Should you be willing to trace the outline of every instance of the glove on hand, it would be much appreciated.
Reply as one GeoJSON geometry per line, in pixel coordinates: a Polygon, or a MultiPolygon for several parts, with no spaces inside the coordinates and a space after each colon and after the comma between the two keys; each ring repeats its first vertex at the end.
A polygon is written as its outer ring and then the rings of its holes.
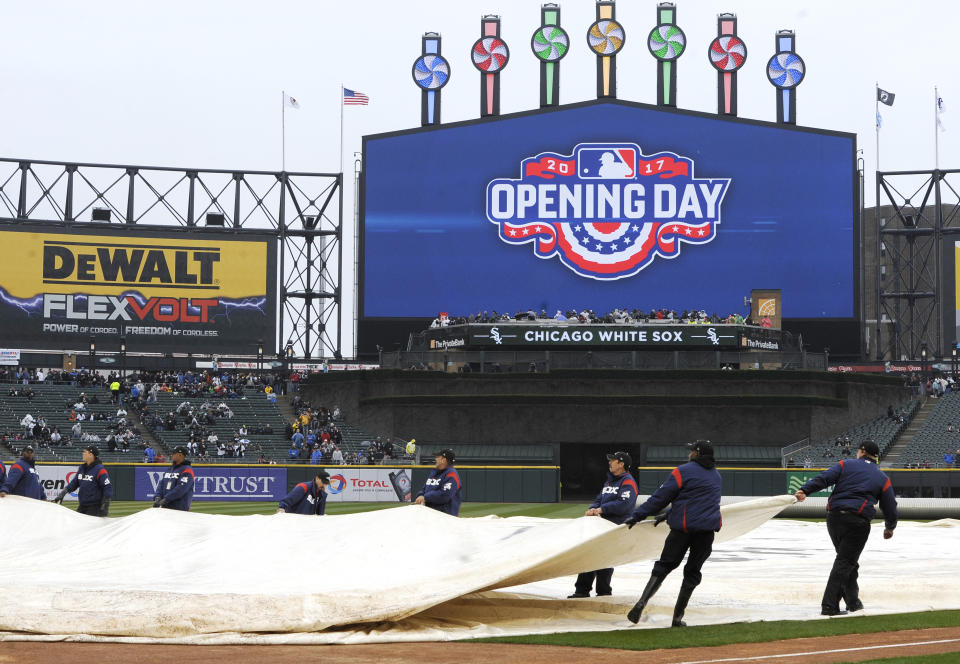
{"type": "Polygon", "coordinates": [[[57,496],[54,500],[55,503],[61,504],[67,493],[67,491],[63,489],[57,496]]]}
{"type": "Polygon", "coordinates": [[[166,499],[161,497],[157,497],[154,501],[153,506],[155,508],[159,508],[163,507],[167,502],[166,499]]]}
{"type": "Polygon", "coordinates": [[[663,513],[655,518],[654,524],[654,528],[655,527],[667,519],[668,515],[668,513],[663,513]]]}
{"type": "Polygon", "coordinates": [[[630,529],[640,521],[644,519],[639,519],[634,516],[629,517],[624,523],[628,526],[628,530],[630,529]]]}
{"type": "Polygon", "coordinates": [[[99,514],[100,517],[107,517],[108,515],[110,502],[111,502],[109,498],[103,498],[100,505],[99,514]]]}

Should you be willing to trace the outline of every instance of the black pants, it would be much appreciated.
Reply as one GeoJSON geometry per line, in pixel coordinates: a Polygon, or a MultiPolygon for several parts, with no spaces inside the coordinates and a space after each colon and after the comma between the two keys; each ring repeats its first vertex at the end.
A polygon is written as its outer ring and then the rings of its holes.
{"type": "Polygon", "coordinates": [[[588,572],[580,573],[577,578],[575,585],[575,589],[577,593],[589,594],[594,584],[594,579],[596,579],[596,591],[598,595],[608,595],[612,593],[611,581],[614,570],[612,567],[588,572]]]}
{"type": "Polygon", "coordinates": [[[79,504],[77,511],[82,514],[96,516],[100,516],[100,507],[99,503],[90,503],[86,504],[79,504]]]}
{"type": "Polygon", "coordinates": [[[702,581],[701,567],[711,554],[715,533],[711,531],[684,532],[676,529],[672,529],[667,537],[659,560],[654,565],[652,575],[663,578],[678,567],[689,549],[689,556],[683,571],[684,577],[684,584],[696,587],[702,581]]]}
{"type": "Polygon", "coordinates": [[[829,511],[827,518],[827,528],[837,554],[822,599],[822,610],[839,610],[839,599],[843,598],[848,607],[857,604],[859,600],[858,571],[859,567],[858,561],[870,534],[870,521],[852,511],[829,511]]]}

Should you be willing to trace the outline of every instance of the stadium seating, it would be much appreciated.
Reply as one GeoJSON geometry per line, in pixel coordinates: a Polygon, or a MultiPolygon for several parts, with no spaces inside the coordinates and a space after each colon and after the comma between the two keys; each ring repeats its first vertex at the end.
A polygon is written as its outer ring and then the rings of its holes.
{"type": "MultiPolygon", "coordinates": [[[[51,430],[57,426],[65,441],[69,439],[74,422],[69,420],[70,410],[66,405],[77,401],[82,391],[89,398],[95,395],[101,403],[86,405],[87,415],[102,412],[111,418],[115,416],[119,406],[112,403],[110,392],[100,387],[81,387],[76,385],[62,384],[32,383],[28,386],[5,383],[0,385],[0,434],[7,434],[6,449],[11,455],[18,456],[25,445],[32,444],[35,448],[35,459],[44,462],[80,462],[82,443],[75,440],[68,446],[48,447],[39,445],[34,439],[15,440],[16,434],[23,432],[19,422],[28,412],[36,418],[42,415],[51,430]],[[36,395],[31,399],[21,396],[7,396],[10,388],[19,388],[31,387],[36,395]]],[[[142,461],[142,454],[137,447],[140,441],[139,435],[132,442],[128,452],[107,452],[106,436],[111,432],[108,428],[109,421],[81,421],[82,432],[97,434],[102,440],[96,444],[101,451],[101,457],[105,462],[142,461]]]]}
{"type": "MultiPolygon", "coordinates": [[[[757,445],[724,443],[714,441],[714,449],[717,462],[722,465],[747,464],[754,466],[779,466],[781,462],[780,446],[761,446],[757,445]]],[[[647,448],[646,462],[651,465],[672,465],[687,459],[688,452],[684,446],[676,445],[653,445],[647,448]]]]}
{"type": "Polygon", "coordinates": [[[926,420],[897,458],[897,465],[912,467],[944,467],[944,454],[948,451],[956,452],[960,447],[960,392],[949,392],[937,400],[936,405],[930,413],[926,420]],[[948,427],[951,423],[957,431],[949,432],[948,427]]]}
{"type": "Polygon", "coordinates": [[[829,466],[844,458],[854,458],[860,442],[868,438],[873,439],[878,444],[881,460],[897,438],[907,427],[920,405],[920,399],[913,399],[896,407],[895,411],[905,413],[905,421],[901,423],[884,415],[873,419],[841,433],[834,437],[816,442],[805,448],[796,451],[792,454],[793,464],[788,462],[787,466],[803,466],[806,462],[815,467],[829,466]],[[843,448],[836,446],[837,437],[845,439],[850,437],[850,455],[844,455],[843,448]]]}

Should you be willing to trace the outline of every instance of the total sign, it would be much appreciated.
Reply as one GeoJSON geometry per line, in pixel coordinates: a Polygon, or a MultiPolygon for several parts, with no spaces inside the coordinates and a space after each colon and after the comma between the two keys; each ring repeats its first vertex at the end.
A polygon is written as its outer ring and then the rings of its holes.
{"type": "Polygon", "coordinates": [[[411,497],[411,483],[409,471],[405,469],[375,468],[355,468],[333,467],[325,469],[330,473],[330,485],[327,490],[327,500],[335,502],[409,502],[411,497]]]}
{"type": "Polygon", "coordinates": [[[644,155],[635,143],[587,143],[577,145],[570,156],[547,152],[521,160],[519,179],[493,179],[486,188],[486,214],[489,221],[498,226],[500,240],[511,245],[533,243],[534,255],[546,260],[557,256],[564,265],[581,276],[599,280],[615,280],[635,275],[650,265],[657,256],[668,259],[679,256],[681,244],[706,245],[716,237],[722,202],[730,183],[730,178],[694,178],[694,161],[671,152],[644,155]]]}

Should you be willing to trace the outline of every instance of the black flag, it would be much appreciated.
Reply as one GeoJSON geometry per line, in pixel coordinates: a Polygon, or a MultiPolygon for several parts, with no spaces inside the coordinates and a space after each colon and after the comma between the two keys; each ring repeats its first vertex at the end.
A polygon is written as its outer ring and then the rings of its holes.
{"type": "Polygon", "coordinates": [[[884,90],[877,87],[877,100],[881,103],[890,106],[894,105],[895,94],[884,90]]]}

